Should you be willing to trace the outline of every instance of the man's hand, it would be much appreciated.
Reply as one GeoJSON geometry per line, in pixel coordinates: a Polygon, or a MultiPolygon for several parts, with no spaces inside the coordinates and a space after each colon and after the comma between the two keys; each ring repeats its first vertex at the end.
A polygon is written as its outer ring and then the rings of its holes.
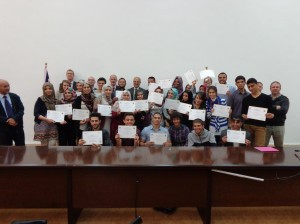
{"type": "Polygon", "coordinates": [[[6,121],[8,125],[13,126],[17,126],[17,122],[12,118],[10,118],[6,121]]]}

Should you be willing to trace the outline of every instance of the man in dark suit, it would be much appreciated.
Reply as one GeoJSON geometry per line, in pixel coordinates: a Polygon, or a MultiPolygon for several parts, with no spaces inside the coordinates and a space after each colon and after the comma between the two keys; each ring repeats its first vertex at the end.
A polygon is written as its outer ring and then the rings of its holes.
{"type": "Polygon", "coordinates": [[[77,88],[76,85],[76,81],[74,81],[74,77],[75,75],[73,70],[72,69],[68,69],[66,72],[66,77],[67,79],[70,83],[70,87],[74,89],[76,92],[77,88]]]}
{"type": "Polygon", "coordinates": [[[6,80],[0,79],[0,101],[1,99],[0,108],[0,145],[12,145],[14,140],[15,146],[21,146],[25,145],[25,137],[23,127],[23,123],[24,107],[21,101],[19,96],[13,93],[10,93],[10,85],[6,80]]]}
{"type": "Polygon", "coordinates": [[[137,90],[141,90],[143,91],[143,95],[144,99],[146,99],[145,96],[146,96],[146,92],[145,89],[144,89],[140,87],[141,81],[140,77],[134,77],[133,82],[133,87],[127,90],[130,92],[131,96],[131,100],[136,100],[136,96],[137,90]]]}

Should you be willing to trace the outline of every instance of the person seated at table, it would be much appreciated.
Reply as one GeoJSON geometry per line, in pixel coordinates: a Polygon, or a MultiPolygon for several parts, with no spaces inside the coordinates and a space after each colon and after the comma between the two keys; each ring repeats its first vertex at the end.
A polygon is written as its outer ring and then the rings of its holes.
{"type": "Polygon", "coordinates": [[[158,133],[167,134],[167,141],[163,143],[163,146],[167,147],[172,145],[169,134],[168,129],[165,128],[161,126],[162,114],[158,112],[154,112],[152,116],[152,125],[146,127],[142,130],[141,137],[140,146],[152,146],[156,144],[152,141],[150,141],[150,134],[153,133],[158,133]]]}
{"type": "MultiPolygon", "coordinates": [[[[116,146],[139,146],[140,138],[141,133],[139,129],[136,129],[137,134],[136,132],[135,138],[124,138],[122,139],[118,133],[118,130],[115,136],[116,144],[116,146]]],[[[126,127],[127,126],[134,126],[135,122],[135,118],[133,113],[125,113],[123,121],[126,127]]]]}
{"type": "Polygon", "coordinates": [[[203,120],[199,119],[195,119],[193,122],[193,129],[194,129],[188,136],[188,146],[215,146],[217,145],[216,142],[214,135],[214,134],[204,128],[204,126],[205,124],[203,120]]]}
{"type": "Polygon", "coordinates": [[[188,136],[190,132],[189,128],[185,125],[181,123],[182,119],[182,115],[179,112],[175,111],[171,116],[172,125],[170,126],[169,131],[170,136],[172,144],[172,146],[187,146],[188,144],[188,136]]]}
{"type": "MultiPolygon", "coordinates": [[[[103,129],[101,130],[100,125],[101,121],[101,117],[100,113],[93,112],[95,113],[91,113],[89,117],[89,122],[85,131],[98,131],[102,131],[102,136],[103,146],[110,146],[112,145],[110,139],[109,132],[105,129],[103,129]]],[[[84,145],[86,141],[83,138],[82,140],[82,135],[78,142],[78,145],[84,145]]],[[[96,147],[95,146],[99,147],[100,145],[93,144],[92,147],[96,147]]]]}
{"type": "MultiPolygon", "coordinates": [[[[250,132],[246,131],[246,132],[245,144],[235,143],[231,142],[227,142],[227,130],[225,130],[224,129],[221,133],[221,144],[225,146],[250,146],[251,144],[251,136],[250,132]]],[[[229,129],[228,130],[245,131],[241,128],[243,124],[243,121],[241,116],[235,116],[233,117],[232,117],[230,122],[231,128],[229,129]]]]}

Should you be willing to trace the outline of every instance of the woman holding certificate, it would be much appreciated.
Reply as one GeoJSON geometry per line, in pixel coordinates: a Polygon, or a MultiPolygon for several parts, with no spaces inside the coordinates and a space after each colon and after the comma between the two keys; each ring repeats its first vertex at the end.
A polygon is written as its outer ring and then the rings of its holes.
{"type": "MultiPolygon", "coordinates": [[[[93,93],[92,95],[92,90],[90,85],[88,83],[84,83],[83,85],[82,94],[76,98],[75,102],[74,103],[74,109],[79,109],[87,111],[90,113],[93,112],[93,109],[95,97],[93,93]]],[[[85,118],[87,119],[80,120],[79,123],[77,122],[78,129],[77,136],[78,140],[80,137],[81,139],[82,131],[87,129],[87,125],[89,122],[89,118],[85,118]]]]}
{"type": "Polygon", "coordinates": [[[64,92],[64,91],[70,87],[70,82],[68,80],[64,80],[60,83],[59,88],[59,89],[56,94],[56,98],[57,100],[61,100],[63,98],[64,92]]]}
{"type": "MultiPolygon", "coordinates": [[[[188,104],[192,105],[193,99],[193,93],[190,91],[185,90],[179,97],[179,101],[182,103],[188,104]]],[[[189,120],[189,113],[185,113],[187,114],[182,114],[182,116],[181,123],[185,125],[191,130],[192,130],[192,121],[189,120]]]]}
{"type": "Polygon", "coordinates": [[[122,113],[120,107],[119,102],[122,101],[131,101],[131,95],[129,91],[128,90],[124,90],[126,91],[123,91],[121,96],[120,101],[116,101],[113,106],[112,109],[112,118],[110,130],[110,134],[111,140],[112,140],[114,145],[116,144],[115,139],[115,134],[117,130],[119,125],[124,125],[123,121],[124,117],[124,113],[122,113]]]}
{"type": "Polygon", "coordinates": [[[215,86],[211,86],[209,87],[208,88],[208,98],[206,102],[206,106],[207,118],[210,119],[209,124],[209,131],[215,135],[216,141],[219,146],[220,142],[220,135],[222,131],[227,129],[228,127],[228,123],[227,118],[223,117],[216,116],[212,115],[214,111],[214,105],[216,104],[221,105],[225,105],[226,107],[226,101],[225,99],[221,99],[218,95],[217,97],[217,89],[215,86]]]}
{"type": "Polygon", "coordinates": [[[172,87],[173,89],[174,87],[177,91],[177,94],[180,95],[182,94],[183,90],[183,81],[181,76],[176,76],[173,82],[172,87]]]}
{"type": "MultiPolygon", "coordinates": [[[[63,98],[57,102],[57,103],[56,107],[60,107],[57,105],[69,105],[71,110],[70,113],[65,113],[65,119],[66,123],[62,124],[58,124],[58,138],[59,146],[76,146],[76,126],[73,120],[72,119],[72,107],[75,100],[77,98],[76,91],[71,88],[67,88],[64,92],[63,94],[63,98]]],[[[58,110],[58,108],[55,109],[58,110]]]]}
{"type": "Polygon", "coordinates": [[[36,141],[40,141],[42,146],[55,146],[57,142],[58,134],[57,127],[54,120],[49,118],[47,118],[47,110],[55,110],[55,106],[56,102],[54,88],[52,84],[48,82],[44,83],[44,84],[42,88],[43,92],[42,96],[38,98],[35,104],[34,109],[35,122],[34,127],[34,140],[36,141]]]}
{"type": "MultiPolygon", "coordinates": [[[[170,127],[171,123],[171,114],[172,114],[174,110],[170,109],[166,109],[163,105],[163,115],[165,123],[165,127],[167,128],[170,127]]],[[[177,100],[178,98],[178,92],[176,88],[172,88],[168,90],[167,94],[166,99],[177,100]]]]}
{"type": "MultiPolygon", "coordinates": [[[[134,112],[135,116],[134,114],[135,120],[135,124],[139,130],[144,130],[142,129],[146,126],[149,126],[145,124],[145,122],[146,118],[149,111],[150,110],[145,111],[137,110],[134,112]]],[[[139,100],[144,100],[144,91],[140,90],[137,90],[136,93],[136,99],[139,100]]]]}

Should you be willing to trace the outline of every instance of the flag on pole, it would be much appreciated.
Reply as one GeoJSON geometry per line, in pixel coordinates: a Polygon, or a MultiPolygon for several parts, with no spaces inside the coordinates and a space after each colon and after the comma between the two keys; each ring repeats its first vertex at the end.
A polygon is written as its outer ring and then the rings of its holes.
{"type": "Polygon", "coordinates": [[[50,82],[50,80],[47,68],[47,63],[45,63],[44,75],[45,77],[45,82],[50,82]]]}

